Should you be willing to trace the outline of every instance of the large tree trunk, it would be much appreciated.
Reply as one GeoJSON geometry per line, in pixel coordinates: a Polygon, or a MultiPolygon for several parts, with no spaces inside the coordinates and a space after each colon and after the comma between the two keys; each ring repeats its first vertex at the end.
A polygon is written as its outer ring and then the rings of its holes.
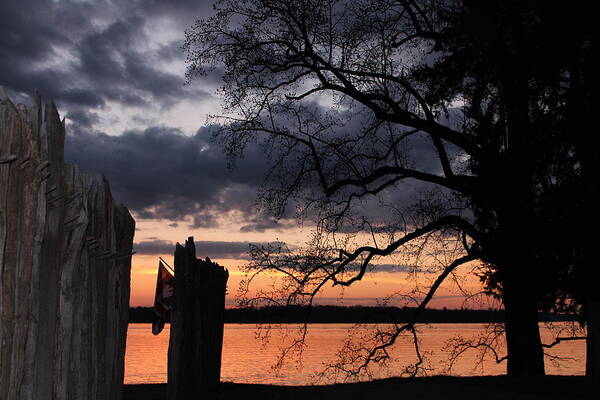
{"type": "Polygon", "coordinates": [[[586,376],[592,383],[599,384],[600,382],[600,301],[592,296],[588,296],[586,303],[587,336],[586,347],[586,376]]]}
{"type": "Polygon", "coordinates": [[[579,270],[578,277],[582,282],[578,288],[583,290],[583,298],[585,318],[587,325],[586,358],[586,375],[591,382],[600,384],[600,292],[597,287],[600,280],[600,268],[597,261],[597,235],[588,233],[594,231],[600,224],[600,147],[596,125],[596,113],[599,106],[598,97],[595,93],[598,67],[598,61],[592,55],[597,53],[597,40],[590,40],[591,46],[580,49],[580,54],[572,60],[569,72],[571,79],[571,86],[569,96],[569,139],[573,140],[577,156],[581,163],[583,204],[583,212],[579,219],[578,232],[582,247],[582,258],[579,270]]]}
{"type": "MultiPolygon", "coordinates": [[[[521,378],[527,378],[545,375],[544,362],[544,357],[538,322],[538,303],[539,285],[544,285],[544,278],[538,274],[544,273],[535,260],[533,247],[535,243],[531,238],[535,231],[531,226],[536,223],[527,205],[515,203],[510,207],[506,208],[504,213],[500,213],[497,241],[495,250],[497,267],[502,289],[503,303],[505,311],[505,328],[507,352],[507,374],[512,377],[521,378]]],[[[513,200],[518,197],[512,196],[513,200]]]]}
{"type": "Polygon", "coordinates": [[[203,260],[196,259],[193,237],[189,237],[184,247],[177,244],[175,254],[175,304],[171,314],[171,325],[168,358],[168,400],[185,400],[199,398],[216,398],[216,392],[220,379],[222,343],[223,339],[224,307],[228,271],[209,259],[203,260]]]}
{"type": "MultiPolygon", "coordinates": [[[[516,202],[511,207],[507,207],[504,212],[500,213],[498,234],[495,246],[495,259],[502,290],[502,296],[505,313],[505,329],[507,353],[507,374],[512,377],[519,378],[527,378],[545,375],[544,362],[544,357],[538,322],[538,286],[544,284],[544,278],[539,275],[541,271],[535,260],[534,251],[531,247],[536,245],[531,238],[536,232],[530,227],[535,224],[528,207],[524,204],[518,207],[516,202]]],[[[518,196],[511,196],[513,200],[518,196]]]]}
{"type": "MultiPolygon", "coordinates": [[[[545,375],[543,350],[539,330],[537,314],[537,305],[531,289],[523,279],[515,274],[503,280],[503,299],[505,311],[505,329],[508,359],[507,364],[507,374],[512,377],[523,378],[536,377],[545,375]]],[[[520,262],[515,259],[515,263],[520,262]]]]}
{"type": "MultiPolygon", "coordinates": [[[[582,275],[584,292],[584,309],[587,326],[586,355],[586,375],[591,382],[600,383],[600,292],[597,287],[600,281],[600,269],[597,264],[596,259],[597,245],[596,241],[597,235],[592,235],[582,224],[580,231],[583,235],[583,271],[582,275]]],[[[595,154],[593,158],[584,164],[585,203],[589,217],[586,222],[590,226],[597,227],[600,222],[600,196],[597,179],[600,175],[600,165],[599,154],[595,154]]]]}
{"type": "Polygon", "coordinates": [[[544,358],[537,317],[537,283],[540,279],[541,268],[535,261],[535,250],[536,221],[534,208],[535,174],[535,131],[531,129],[529,111],[529,84],[527,74],[518,63],[520,56],[524,50],[520,47],[520,38],[523,34],[521,18],[516,16],[511,22],[509,35],[515,42],[507,41],[505,53],[508,62],[504,71],[502,93],[503,101],[506,106],[506,134],[503,163],[496,166],[499,174],[499,186],[498,227],[500,243],[496,250],[499,265],[505,312],[505,329],[508,358],[507,373],[511,377],[526,378],[545,375],[544,358]]]}
{"type": "Polygon", "coordinates": [[[0,399],[105,399],[120,400],[124,371],[125,338],[128,318],[130,269],[134,222],[126,208],[114,205],[106,178],[81,175],[77,167],[63,163],[64,126],[53,103],[43,105],[39,97],[31,109],[14,105],[0,89],[0,399]]]}

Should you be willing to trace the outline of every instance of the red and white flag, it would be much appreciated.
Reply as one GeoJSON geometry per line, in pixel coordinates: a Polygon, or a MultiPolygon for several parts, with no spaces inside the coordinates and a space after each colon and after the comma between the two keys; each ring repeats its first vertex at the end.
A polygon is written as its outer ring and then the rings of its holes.
{"type": "Polygon", "coordinates": [[[152,334],[157,335],[163,330],[167,312],[172,308],[172,304],[174,300],[174,277],[165,267],[161,261],[159,261],[156,290],[155,295],[154,308],[155,317],[152,324],[152,334]]]}

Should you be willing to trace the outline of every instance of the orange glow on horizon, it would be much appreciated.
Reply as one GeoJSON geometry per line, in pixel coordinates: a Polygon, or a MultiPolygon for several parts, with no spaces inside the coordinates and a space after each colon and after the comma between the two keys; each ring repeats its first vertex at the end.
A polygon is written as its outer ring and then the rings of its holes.
{"type": "MultiPolygon", "coordinates": [[[[329,285],[325,287],[316,299],[316,304],[334,304],[347,306],[360,305],[375,305],[384,303],[386,297],[398,292],[409,293],[414,287],[414,282],[408,279],[406,273],[379,272],[368,274],[360,281],[348,288],[342,289],[329,285]]],[[[132,263],[131,290],[130,306],[134,307],[139,306],[149,307],[153,304],[159,255],[134,255],[132,263]]],[[[465,302],[465,297],[448,283],[441,286],[436,295],[428,305],[432,308],[441,308],[445,307],[450,309],[467,308],[486,308],[499,306],[488,299],[481,299],[465,302]]],[[[228,291],[226,302],[226,307],[233,307],[237,305],[236,297],[239,285],[244,276],[240,268],[246,260],[234,259],[213,259],[218,263],[229,270],[228,291]]],[[[460,286],[472,292],[477,292],[481,288],[478,279],[471,277],[465,277],[460,286]]],[[[414,295],[419,299],[423,297],[428,286],[427,282],[438,276],[431,274],[422,274],[421,283],[422,291],[414,295]]],[[[253,289],[267,288],[271,282],[269,277],[265,276],[256,280],[253,289]]],[[[406,300],[392,299],[386,304],[398,306],[417,306],[416,302],[406,300]]],[[[169,264],[173,265],[173,255],[161,255],[169,264]]]]}
{"type": "MultiPolygon", "coordinates": [[[[191,227],[189,221],[181,221],[174,225],[155,220],[137,218],[135,243],[156,240],[166,240],[173,243],[185,241],[189,236],[193,236],[196,242],[204,241],[243,242],[263,242],[282,241],[295,246],[302,246],[312,231],[308,228],[295,227],[277,230],[270,230],[263,232],[244,232],[239,228],[243,225],[236,221],[236,215],[225,215],[217,227],[197,229],[191,227]]],[[[316,299],[317,304],[362,305],[376,305],[392,294],[400,292],[406,294],[415,288],[415,281],[409,279],[407,273],[399,272],[368,272],[362,280],[344,289],[327,285],[316,299]]],[[[158,262],[159,255],[169,263],[173,266],[173,253],[152,255],[137,254],[132,257],[131,291],[130,306],[153,306],[158,262]]],[[[430,308],[479,308],[498,307],[487,298],[465,303],[465,296],[450,279],[446,280],[430,303],[430,308]]],[[[241,268],[247,261],[242,259],[220,259],[210,254],[205,254],[202,246],[196,245],[198,258],[209,257],[229,270],[228,293],[226,301],[226,307],[235,307],[239,284],[243,277],[241,268]]],[[[456,275],[461,287],[470,293],[480,292],[481,288],[480,280],[472,275],[467,275],[463,272],[456,275]]],[[[418,280],[419,293],[413,295],[422,299],[429,285],[438,275],[421,273],[418,280]]],[[[253,289],[266,288],[271,282],[268,276],[257,278],[253,289]]],[[[391,306],[414,306],[418,303],[396,300],[388,302],[391,306]]],[[[470,267],[465,265],[458,270],[469,271],[470,267]]],[[[400,263],[400,259],[391,259],[392,263],[400,263]]]]}

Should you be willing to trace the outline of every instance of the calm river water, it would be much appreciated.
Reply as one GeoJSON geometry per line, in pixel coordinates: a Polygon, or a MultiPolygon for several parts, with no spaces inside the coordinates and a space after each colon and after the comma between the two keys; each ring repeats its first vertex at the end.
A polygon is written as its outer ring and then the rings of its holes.
{"type": "MultiPolygon", "coordinates": [[[[327,384],[336,381],[343,381],[342,377],[317,378],[317,373],[323,371],[325,364],[335,361],[337,352],[347,337],[352,324],[310,324],[306,344],[300,364],[297,357],[293,357],[278,370],[272,369],[283,343],[296,337],[298,325],[290,324],[272,327],[268,344],[257,338],[257,324],[225,324],[222,361],[222,381],[287,385],[327,384]]],[[[449,354],[444,349],[445,342],[459,335],[466,339],[477,336],[485,332],[484,324],[430,324],[420,328],[421,350],[427,353],[429,375],[441,374],[460,375],[496,375],[505,373],[505,363],[496,364],[491,356],[478,366],[478,354],[475,350],[465,353],[449,373],[444,362],[449,354]]],[[[169,326],[158,336],[152,336],[150,324],[130,324],[128,329],[125,368],[125,383],[165,383],[166,379],[169,326]]],[[[583,375],[585,368],[585,343],[581,341],[563,342],[549,350],[552,355],[564,358],[558,361],[546,358],[546,371],[550,374],[583,375]]],[[[393,359],[387,369],[376,369],[373,378],[380,378],[399,375],[403,368],[415,358],[412,343],[407,339],[398,343],[390,353],[393,359]]],[[[553,342],[552,333],[545,326],[540,329],[546,343],[553,342]]]]}

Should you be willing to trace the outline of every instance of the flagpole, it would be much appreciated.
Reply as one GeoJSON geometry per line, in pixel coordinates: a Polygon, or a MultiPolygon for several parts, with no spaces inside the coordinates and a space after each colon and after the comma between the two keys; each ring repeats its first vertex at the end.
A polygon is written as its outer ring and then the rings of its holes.
{"type": "Polygon", "coordinates": [[[163,259],[159,255],[159,258],[172,272],[174,276],[175,272],[173,268],[163,259]]]}

